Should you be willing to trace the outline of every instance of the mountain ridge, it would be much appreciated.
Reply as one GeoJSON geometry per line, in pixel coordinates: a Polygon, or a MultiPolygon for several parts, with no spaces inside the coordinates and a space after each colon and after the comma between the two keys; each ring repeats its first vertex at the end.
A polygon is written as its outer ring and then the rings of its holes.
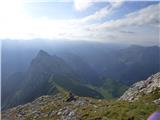
{"type": "MultiPolygon", "coordinates": [[[[33,59],[28,69],[25,74],[25,78],[23,78],[23,82],[21,86],[20,85],[18,90],[17,87],[14,88],[15,90],[10,91],[10,95],[8,92],[8,96],[3,98],[2,105],[2,109],[4,109],[29,102],[33,101],[34,99],[43,95],[50,94],[54,94],[58,92],[58,91],[54,83],[55,83],[59,85],[65,89],[69,91],[71,90],[72,92],[78,94],[76,95],[102,97],[101,94],[96,91],[81,84],[80,78],[76,77],[76,73],[66,64],[64,60],[60,58],[55,55],[52,56],[47,53],[43,51],[40,51],[37,56],[33,59]],[[54,76],[53,77],[53,78],[50,77],[54,76]],[[52,82],[53,84],[50,83],[52,82]]],[[[3,87],[2,94],[3,97],[6,94],[7,88],[3,87]]]]}
{"type": "MultiPolygon", "coordinates": [[[[77,55],[69,53],[69,54],[62,53],[51,55],[47,52],[41,49],[32,61],[31,60],[30,66],[25,72],[24,78],[19,78],[23,73],[15,74],[7,79],[7,80],[2,77],[2,105],[4,109],[28,102],[29,102],[40,96],[45,95],[56,94],[57,90],[54,84],[58,84],[67,91],[71,91],[76,94],[80,96],[86,96],[100,98],[107,98],[109,99],[113,97],[119,97],[124,91],[128,86],[135,82],[140,80],[140,78],[145,78],[149,76],[147,75],[153,74],[160,71],[158,66],[160,65],[159,60],[159,56],[158,56],[160,48],[151,48],[143,47],[143,50],[141,52],[141,46],[139,51],[129,48],[122,49],[118,51],[113,51],[107,54],[98,54],[99,52],[93,52],[90,59],[89,53],[84,53],[84,58],[82,57],[82,53],[77,55]],[[55,76],[51,81],[53,84],[49,83],[51,76],[55,76]],[[10,87],[10,83],[15,81],[15,85],[10,87]],[[18,89],[17,88],[16,84],[20,84],[18,83],[22,83],[18,89]],[[118,84],[117,88],[114,84],[118,84]],[[116,87],[116,90],[111,89],[116,87]],[[14,88],[11,91],[10,88],[14,88]],[[95,63],[94,66],[91,64],[95,63]],[[94,63],[89,63],[92,61],[94,63]]],[[[102,51],[102,49],[99,50],[102,51]]]]}

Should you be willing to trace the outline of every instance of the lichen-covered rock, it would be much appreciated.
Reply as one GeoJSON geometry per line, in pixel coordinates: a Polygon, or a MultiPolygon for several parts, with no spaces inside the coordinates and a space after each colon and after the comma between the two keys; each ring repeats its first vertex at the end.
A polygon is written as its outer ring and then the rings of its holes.
{"type": "Polygon", "coordinates": [[[160,105],[160,98],[155,100],[152,102],[158,105],[160,105]]]}
{"type": "Polygon", "coordinates": [[[120,98],[120,100],[126,100],[133,101],[139,99],[139,97],[143,96],[141,95],[146,95],[150,93],[158,88],[160,88],[160,72],[151,76],[146,80],[138,82],[132,85],[120,98]]]}
{"type": "Polygon", "coordinates": [[[61,115],[61,120],[78,120],[78,116],[76,114],[75,110],[74,110],[70,108],[67,107],[63,109],[60,115],[61,115]]]}

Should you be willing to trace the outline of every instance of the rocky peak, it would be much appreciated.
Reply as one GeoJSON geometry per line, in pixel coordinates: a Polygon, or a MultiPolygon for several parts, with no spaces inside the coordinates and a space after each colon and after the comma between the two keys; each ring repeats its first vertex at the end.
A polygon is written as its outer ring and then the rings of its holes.
{"type": "Polygon", "coordinates": [[[151,76],[146,80],[140,81],[132,85],[120,98],[120,100],[126,100],[133,101],[138,99],[141,95],[141,94],[146,95],[152,92],[158,88],[160,88],[160,72],[157,73],[151,76]]]}
{"type": "Polygon", "coordinates": [[[51,57],[46,51],[40,50],[35,58],[32,60],[31,65],[32,65],[36,64],[45,59],[46,60],[50,59],[51,57]]]}
{"type": "Polygon", "coordinates": [[[46,51],[40,50],[38,54],[36,55],[39,56],[50,56],[46,51]]]}
{"type": "Polygon", "coordinates": [[[63,61],[63,60],[55,55],[51,55],[46,52],[47,51],[40,50],[35,58],[32,60],[31,65],[31,66],[35,65],[33,66],[37,66],[37,64],[41,66],[44,64],[50,66],[52,66],[52,64],[62,63],[63,61]]]}

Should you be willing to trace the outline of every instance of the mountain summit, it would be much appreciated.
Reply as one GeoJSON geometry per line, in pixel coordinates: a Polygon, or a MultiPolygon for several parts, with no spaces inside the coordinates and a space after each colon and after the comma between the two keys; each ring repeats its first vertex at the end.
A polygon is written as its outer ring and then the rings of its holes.
{"type": "Polygon", "coordinates": [[[41,49],[37,55],[38,56],[50,56],[46,51],[42,50],[41,49]]]}

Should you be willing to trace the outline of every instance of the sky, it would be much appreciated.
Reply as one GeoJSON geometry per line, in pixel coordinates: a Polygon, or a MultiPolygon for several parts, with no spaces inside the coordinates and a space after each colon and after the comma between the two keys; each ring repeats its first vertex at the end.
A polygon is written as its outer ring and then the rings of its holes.
{"type": "Polygon", "coordinates": [[[160,2],[156,1],[135,1],[113,0],[0,0],[0,40],[10,39],[25,40],[29,40],[37,38],[53,40],[57,39],[62,40],[81,40],[102,42],[115,43],[121,43],[150,45],[154,45],[159,44],[160,30],[160,2]]]}

